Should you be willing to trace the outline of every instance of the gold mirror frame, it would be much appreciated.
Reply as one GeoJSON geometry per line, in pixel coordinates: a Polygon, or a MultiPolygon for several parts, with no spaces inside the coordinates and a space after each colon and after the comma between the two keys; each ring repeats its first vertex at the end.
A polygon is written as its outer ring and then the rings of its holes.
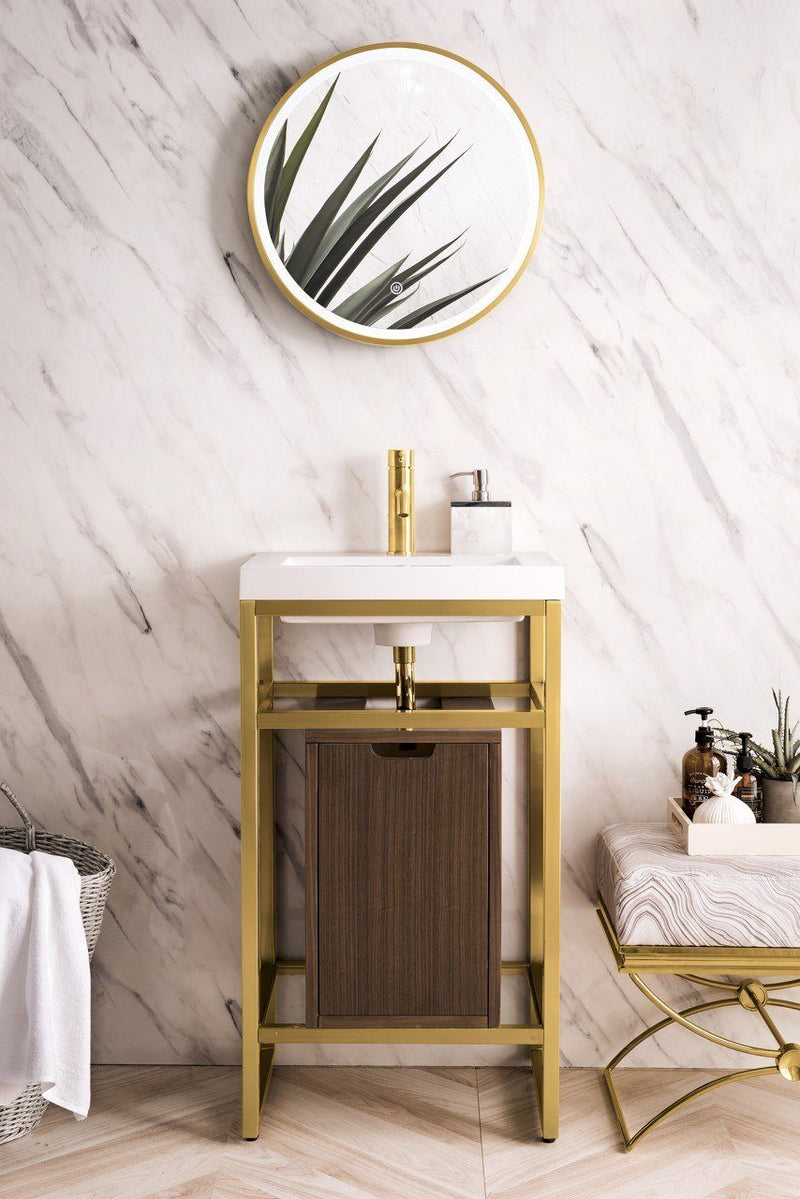
{"type": "Polygon", "coordinates": [[[544,205],[544,175],[540,152],[531,127],[516,102],[492,76],[470,61],[458,55],[427,44],[403,42],[384,42],[362,46],[327,59],[302,76],[281,98],[269,114],[261,130],[252,154],[248,175],[247,188],[248,215],[254,240],[264,266],[278,288],[294,307],[322,327],[348,339],[374,345],[403,346],[433,341],[461,331],[486,315],[506,297],[522,276],[534,252],[542,225],[544,205]],[[369,50],[398,49],[422,50],[448,58],[472,70],[499,93],[517,117],[530,144],[536,165],[539,188],[537,218],[529,247],[520,265],[503,290],[482,309],[457,325],[440,331],[434,330],[423,335],[401,340],[381,337],[379,331],[373,336],[347,330],[319,315],[286,285],[275,270],[257,224],[255,185],[257,169],[263,143],[290,97],[310,80],[333,64],[369,50]]]}

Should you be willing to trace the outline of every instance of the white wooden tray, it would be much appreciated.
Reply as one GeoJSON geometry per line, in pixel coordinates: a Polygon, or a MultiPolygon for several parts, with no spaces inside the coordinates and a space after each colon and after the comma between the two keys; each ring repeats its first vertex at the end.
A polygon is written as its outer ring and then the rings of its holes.
{"type": "Polygon", "coordinates": [[[767,824],[763,823],[743,825],[723,824],[694,824],[683,811],[680,800],[669,798],[667,820],[672,832],[689,856],[800,856],[800,824],[767,824]]]}

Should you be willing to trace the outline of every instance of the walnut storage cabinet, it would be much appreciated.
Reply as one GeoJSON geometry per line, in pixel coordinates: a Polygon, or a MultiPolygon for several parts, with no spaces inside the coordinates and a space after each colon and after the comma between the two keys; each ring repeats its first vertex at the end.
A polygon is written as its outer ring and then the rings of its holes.
{"type": "Polygon", "coordinates": [[[306,736],[306,1024],[311,1027],[496,1027],[500,1021],[500,730],[408,731],[310,730],[306,736]]]}

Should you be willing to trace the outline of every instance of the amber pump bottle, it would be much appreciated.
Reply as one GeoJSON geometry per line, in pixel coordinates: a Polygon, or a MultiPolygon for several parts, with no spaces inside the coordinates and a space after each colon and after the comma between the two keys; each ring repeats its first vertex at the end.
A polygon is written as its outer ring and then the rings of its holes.
{"type": "Polygon", "coordinates": [[[751,808],[759,822],[763,820],[763,812],[760,793],[759,779],[754,770],[754,762],[749,743],[752,738],[752,734],[748,732],[739,732],[739,738],[741,746],[736,758],[736,775],[740,776],[740,780],[733,793],[751,808]]]}
{"type": "Polygon", "coordinates": [[[695,733],[695,745],[684,754],[682,762],[682,789],[683,811],[692,819],[696,808],[711,795],[704,781],[707,776],[715,777],[718,772],[727,770],[727,761],[723,754],[713,748],[713,732],[707,722],[714,709],[708,707],[700,707],[686,711],[684,715],[697,714],[701,719],[700,724],[695,733]]]}

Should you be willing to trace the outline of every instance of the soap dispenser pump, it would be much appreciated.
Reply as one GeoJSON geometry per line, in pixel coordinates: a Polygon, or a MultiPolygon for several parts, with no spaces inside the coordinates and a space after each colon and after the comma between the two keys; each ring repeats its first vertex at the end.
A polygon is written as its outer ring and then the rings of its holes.
{"type": "Polygon", "coordinates": [[[736,774],[740,778],[734,790],[735,795],[753,810],[757,821],[761,821],[763,816],[758,775],[755,773],[753,756],[749,746],[753,735],[748,732],[739,732],[740,747],[736,759],[736,774]]]}
{"type": "Polygon", "coordinates": [[[512,513],[510,501],[496,501],[489,498],[489,471],[483,467],[468,471],[455,472],[450,478],[470,477],[473,483],[471,499],[451,502],[451,554],[497,555],[510,553],[512,549],[512,513]]]}
{"type": "Polygon", "coordinates": [[[682,762],[682,796],[684,813],[691,818],[699,805],[711,797],[711,792],[706,784],[706,777],[715,777],[719,771],[727,771],[727,761],[723,754],[713,748],[714,735],[707,718],[713,713],[712,707],[699,707],[685,711],[685,715],[696,714],[700,716],[700,724],[695,733],[695,745],[684,754],[682,762]]]}

